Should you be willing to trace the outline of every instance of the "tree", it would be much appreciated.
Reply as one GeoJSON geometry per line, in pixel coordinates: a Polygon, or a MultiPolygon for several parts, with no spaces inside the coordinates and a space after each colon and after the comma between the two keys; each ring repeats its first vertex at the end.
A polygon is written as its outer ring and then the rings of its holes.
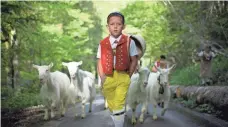
{"type": "Polygon", "coordinates": [[[82,6],[78,6],[80,2],[33,2],[29,1],[21,2],[14,1],[14,2],[6,1],[2,3],[2,34],[1,32],[2,40],[2,53],[4,64],[2,64],[3,75],[2,79],[6,78],[5,74],[9,75],[8,79],[14,81],[15,77],[12,73],[14,73],[16,68],[21,77],[16,78],[21,80],[14,82],[10,82],[6,83],[6,81],[2,80],[4,83],[15,87],[15,83],[20,84],[29,84],[35,79],[37,74],[32,69],[32,64],[48,64],[53,61],[54,65],[54,70],[62,70],[61,61],[76,61],[83,60],[87,62],[82,66],[91,71],[95,68],[90,66],[95,66],[94,54],[95,50],[94,42],[98,43],[102,32],[99,23],[99,17],[91,13],[95,10],[90,2],[82,6]],[[17,41],[14,42],[20,42],[17,47],[11,47],[13,46],[10,42],[10,33],[15,29],[16,33],[15,36],[17,41]],[[16,57],[19,61],[17,67],[14,63],[16,57]],[[98,38],[93,38],[95,33],[98,38]],[[8,60],[8,58],[13,58],[14,60],[8,60]],[[85,8],[92,9],[86,11],[85,8]]]}

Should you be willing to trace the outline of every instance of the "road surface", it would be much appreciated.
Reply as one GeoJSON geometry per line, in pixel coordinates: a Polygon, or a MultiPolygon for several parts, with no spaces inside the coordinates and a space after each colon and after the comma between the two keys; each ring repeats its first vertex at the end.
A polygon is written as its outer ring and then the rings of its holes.
{"type": "MultiPolygon", "coordinates": [[[[88,103],[86,106],[86,111],[87,115],[85,119],[81,119],[79,115],[76,119],[74,116],[75,108],[71,106],[70,107],[66,113],[67,114],[63,117],[59,117],[49,121],[42,121],[31,126],[34,127],[114,127],[114,125],[108,111],[103,109],[104,105],[104,101],[102,96],[98,95],[95,101],[94,101],[92,109],[93,109],[92,113],[88,113],[88,103]]],[[[211,123],[203,119],[205,117],[203,116],[195,117],[195,115],[190,115],[185,112],[182,111],[177,107],[171,105],[169,110],[168,110],[163,118],[160,114],[161,109],[159,109],[158,114],[158,120],[154,121],[151,114],[152,110],[151,106],[149,104],[149,114],[145,115],[145,120],[143,124],[142,124],[138,122],[135,126],[131,125],[131,113],[130,109],[127,113],[127,127],[217,127],[225,127],[224,124],[219,126],[211,123]]],[[[136,116],[139,116],[141,106],[139,104],[136,111],[138,115],[136,116]]],[[[80,113],[80,104],[77,104],[76,108],[78,113],[80,113]]],[[[217,121],[215,120],[211,120],[215,122],[217,121]]]]}

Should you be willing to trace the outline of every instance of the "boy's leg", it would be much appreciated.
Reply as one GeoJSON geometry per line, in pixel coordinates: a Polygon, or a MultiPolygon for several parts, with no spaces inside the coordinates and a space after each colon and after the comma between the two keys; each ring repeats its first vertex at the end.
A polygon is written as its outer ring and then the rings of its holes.
{"type": "Polygon", "coordinates": [[[114,101],[115,93],[116,85],[115,81],[113,77],[107,77],[103,85],[103,89],[102,89],[104,96],[107,101],[109,110],[111,111],[109,112],[112,112],[114,107],[114,101]]]}
{"type": "Polygon", "coordinates": [[[130,78],[128,74],[126,73],[121,72],[117,72],[117,76],[114,78],[118,78],[116,79],[118,83],[118,84],[116,88],[114,101],[113,118],[115,125],[115,127],[123,127],[125,114],[125,103],[127,95],[128,90],[130,83],[130,78]]]}

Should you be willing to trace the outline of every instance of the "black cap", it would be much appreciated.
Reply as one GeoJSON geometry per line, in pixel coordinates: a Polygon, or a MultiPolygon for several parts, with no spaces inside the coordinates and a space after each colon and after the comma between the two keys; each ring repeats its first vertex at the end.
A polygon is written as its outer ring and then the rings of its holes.
{"type": "Polygon", "coordinates": [[[165,55],[161,55],[160,58],[162,59],[166,59],[165,55]]]}

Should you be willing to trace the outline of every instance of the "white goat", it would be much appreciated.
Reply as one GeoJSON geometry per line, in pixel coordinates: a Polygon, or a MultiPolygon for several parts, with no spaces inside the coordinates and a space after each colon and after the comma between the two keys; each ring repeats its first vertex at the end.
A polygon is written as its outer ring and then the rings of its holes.
{"type": "Polygon", "coordinates": [[[142,122],[144,118],[143,117],[145,110],[146,112],[147,107],[147,103],[152,103],[153,107],[153,120],[156,120],[157,118],[157,105],[160,101],[160,103],[164,101],[164,106],[162,110],[161,114],[163,117],[168,107],[169,102],[170,100],[171,94],[169,86],[168,77],[170,70],[176,65],[173,65],[173,66],[167,69],[156,68],[158,69],[158,71],[157,73],[151,72],[149,76],[148,82],[147,89],[146,88],[148,98],[147,102],[142,106],[142,110],[140,118],[140,122],[142,122]]]}
{"type": "MultiPolygon", "coordinates": [[[[79,67],[82,63],[82,61],[79,62],[72,62],[66,63],[62,62],[62,66],[63,65],[67,67],[70,75],[72,85],[73,83],[74,85],[76,90],[79,97],[80,97],[80,101],[82,102],[82,111],[81,118],[85,118],[86,114],[85,113],[85,106],[86,102],[90,102],[89,111],[91,113],[92,103],[95,98],[96,93],[95,82],[95,77],[92,73],[79,69],[79,67]]],[[[77,114],[74,115],[77,116],[77,114]]]]}
{"type": "Polygon", "coordinates": [[[136,122],[135,114],[136,106],[141,103],[141,104],[146,102],[147,98],[146,91],[146,87],[148,83],[148,79],[150,72],[148,68],[140,68],[138,71],[138,73],[133,74],[131,78],[131,82],[128,92],[127,101],[129,106],[132,110],[132,124],[135,124],[136,122]]]}
{"type": "Polygon", "coordinates": [[[60,108],[61,111],[61,115],[64,116],[66,109],[68,97],[68,90],[70,83],[70,81],[67,75],[63,73],[58,71],[52,72],[50,72],[50,70],[53,65],[53,63],[50,63],[52,64],[45,66],[47,65],[42,66],[34,65],[33,63],[33,67],[37,69],[39,73],[39,79],[42,86],[40,92],[41,98],[43,103],[45,107],[45,112],[44,119],[47,120],[49,119],[48,111],[50,108],[51,112],[51,118],[55,117],[54,108],[60,108]],[[60,107],[59,106],[60,104],[60,107]]]}

